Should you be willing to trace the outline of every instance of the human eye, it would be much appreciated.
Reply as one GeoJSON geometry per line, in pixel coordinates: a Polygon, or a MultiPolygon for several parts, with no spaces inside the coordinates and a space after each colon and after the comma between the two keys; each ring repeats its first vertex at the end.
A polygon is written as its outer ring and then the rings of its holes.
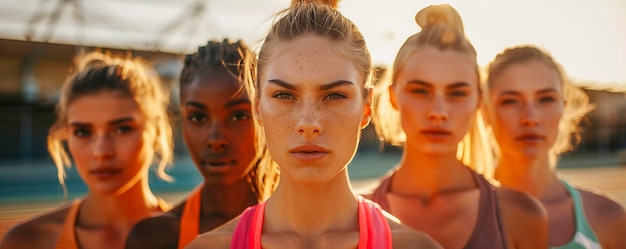
{"type": "Polygon", "coordinates": [[[540,97],[539,100],[540,103],[551,103],[556,102],[556,98],[552,96],[542,96],[544,97],[540,97]]]}
{"type": "Polygon", "coordinates": [[[231,117],[231,120],[237,122],[246,121],[244,120],[249,120],[252,118],[252,114],[250,112],[246,111],[241,111],[237,112],[234,112],[231,117]]]}
{"type": "Polygon", "coordinates": [[[187,120],[191,121],[193,123],[202,123],[206,122],[206,117],[204,114],[195,112],[193,112],[188,115],[187,116],[187,120]]]}
{"type": "Polygon", "coordinates": [[[516,99],[512,98],[504,98],[499,101],[499,104],[505,106],[510,105],[514,105],[518,103],[518,101],[516,99]]]}
{"type": "Polygon", "coordinates": [[[134,129],[134,127],[130,125],[121,125],[115,128],[115,133],[118,134],[124,134],[132,132],[134,129]]]}
{"type": "Polygon", "coordinates": [[[450,97],[455,98],[464,97],[468,95],[467,91],[459,90],[454,90],[456,91],[451,91],[449,94],[450,97]]]}
{"type": "Polygon", "coordinates": [[[286,92],[278,91],[270,95],[273,97],[271,98],[286,99],[295,99],[295,96],[290,93],[286,92]]]}
{"type": "Polygon", "coordinates": [[[72,130],[72,132],[73,136],[81,138],[88,137],[93,133],[88,129],[86,128],[76,128],[72,130]]]}
{"type": "Polygon", "coordinates": [[[426,96],[430,93],[429,92],[427,89],[423,88],[415,88],[410,90],[411,93],[419,95],[426,96]]]}
{"type": "Polygon", "coordinates": [[[325,96],[324,99],[325,100],[334,100],[343,99],[347,98],[347,95],[342,93],[334,92],[336,93],[331,93],[325,96]]]}

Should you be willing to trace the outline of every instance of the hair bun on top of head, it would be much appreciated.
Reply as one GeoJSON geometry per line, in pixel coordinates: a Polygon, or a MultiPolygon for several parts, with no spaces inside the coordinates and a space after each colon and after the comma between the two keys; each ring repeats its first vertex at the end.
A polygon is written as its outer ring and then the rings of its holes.
{"type": "Polygon", "coordinates": [[[436,24],[446,24],[452,26],[462,34],[466,34],[464,32],[463,23],[460,15],[451,5],[447,4],[442,4],[438,5],[431,5],[421,10],[416,14],[415,19],[417,24],[423,29],[431,25],[436,24]]]}
{"type": "Polygon", "coordinates": [[[307,4],[312,3],[320,5],[326,5],[332,7],[333,9],[337,9],[339,4],[340,0],[292,0],[291,2],[291,6],[294,6],[298,4],[307,4]]]}

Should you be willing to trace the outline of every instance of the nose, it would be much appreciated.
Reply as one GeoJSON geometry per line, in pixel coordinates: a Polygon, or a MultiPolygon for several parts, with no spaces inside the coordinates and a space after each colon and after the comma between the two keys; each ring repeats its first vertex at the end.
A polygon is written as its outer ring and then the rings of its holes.
{"type": "Polygon", "coordinates": [[[94,148],[93,153],[94,158],[99,161],[103,161],[107,160],[111,158],[115,155],[115,147],[114,142],[109,134],[101,134],[101,135],[97,135],[95,139],[95,144],[94,148]]]}
{"type": "Polygon", "coordinates": [[[298,112],[299,116],[300,116],[295,126],[296,131],[301,135],[309,137],[310,136],[319,135],[323,130],[321,123],[319,121],[319,112],[320,112],[319,108],[311,104],[307,104],[298,112]]]}
{"type": "Polygon", "coordinates": [[[535,105],[528,103],[523,108],[522,113],[522,117],[521,121],[522,125],[526,127],[531,126],[535,126],[538,124],[539,120],[538,115],[538,111],[535,105]]]}
{"type": "Polygon", "coordinates": [[[427,118],[432,121],[444,121],[448,119],[449,117],[448,109],[443,96],[435,96],[433,100],[433,103],[430,109],[427,114],[427,118]]]}
{"type": "Polygon", "coordinates": [[[216,152],[221,152],[225,150],[228,146],[229,145],[228,141],[224,136],[222,128],[222,125],[216,122],[212,124],[211,123],[210,129],[209,140],[208,138],[207,146],[211,151],[216,152]]]}

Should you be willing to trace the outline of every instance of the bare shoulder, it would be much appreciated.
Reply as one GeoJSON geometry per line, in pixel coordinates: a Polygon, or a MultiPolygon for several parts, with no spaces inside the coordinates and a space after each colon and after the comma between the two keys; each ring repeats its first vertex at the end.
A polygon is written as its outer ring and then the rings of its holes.
{"type": "Polygon", "coordinates": [[[423,232],[412,229],[400,223],[398,219],[389,214],[385,212],[385,216],[387,216],[387,220],[391,230],[393,242],[393,247],[398,249],[405,248],[436,249],[442,248],[438,243],[427,234],[423,232]]]}
{"type": "Polygon", "coordinates": [[[19,224],[16,225],[8,230],[0,243],[0,248],[4,249],[15,248],[54,248],[57,240],[62,229],[65,217],[69,209],[69,205],[65,205],[61,207],[49,212],[44,213],[19,224]]]}
{"type": "Polygon", "coordinates": [[[223,225],[209,232],[204,233],[198,236],[198,237],[185,247],[185,249],[229,249],[234,232],[239,221],[241,217],[237,217],[223,225]]]}
{"type": "Polygon", "coordinates": [[[621,205],[611,197],[604,193],[589,191],[591,190],[578,189],[581,195],[584,205],[585,213],[588,218],[595,219],[611,221],[618,219],[622,219],[626,218],[626,212],[623,206],[621,205]]]}
{"type": "Polygon", "coordinates": [[[180,225],[180,217],[173,213],[168,212],[160,215],[147,218],[135,224],[129,233],[127,238],[126,245],[126,249],[137,248],[150,248],[154,249],[159,248],[176,248],[178,244],[180,225]]]}
{"type": "Polygon", "coordinates": [[[623,206],[609,196],[603,193],[586,190],[578,189],[582,198],[585,214],[592,228],[597,235],[601,243],[607,248],[622,248],[626,247],[626,219],[626,212],[623,206]]]}

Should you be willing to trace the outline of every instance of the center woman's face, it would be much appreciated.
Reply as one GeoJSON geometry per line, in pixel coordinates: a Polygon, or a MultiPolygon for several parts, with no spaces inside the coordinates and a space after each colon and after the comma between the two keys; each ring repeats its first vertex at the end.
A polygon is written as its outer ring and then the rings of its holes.
{"type": "Polygon", "coordinates": [[[367,98],[363,95],[363,79],[351,60],[337,52],[337,43],[315,36],[306,36],[282,44],[275,49],[261,72],[259,95],[255,108],[259,121],[263,127],[267,141],[267,145],[271,155],[281,168],[281,180],[291,180],[308,183],[325,183],[334,179],[343,172],[355,154],[362,130],[369,122],[370,112],[367,98]]]}

